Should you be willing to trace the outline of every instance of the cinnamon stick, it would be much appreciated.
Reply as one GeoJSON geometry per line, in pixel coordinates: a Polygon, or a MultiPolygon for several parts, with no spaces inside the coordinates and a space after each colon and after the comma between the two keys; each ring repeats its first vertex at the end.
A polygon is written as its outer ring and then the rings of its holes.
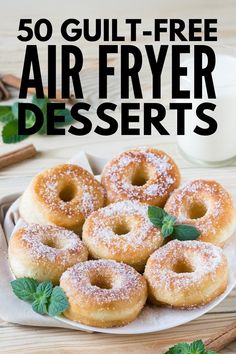
{"type": "Polygon", "coordinates": [[[31,144],[17,150],[4,154],[0,155],[0,169],[11,165],[29,158],[34,157],[37,153],[37,152],[33,144],[31,144]]]}
{"type": "MultiPolygon", "coordinates": [[[[15,76],[15,75],[7,74],[9,75],[4,75],[1,79],[4,84],[8,86],[10,86],[17,89],[20,89],[21,85],[21,79],[15,76]]],[[[62,98],[62,95],[61,90],[56,90],[56,97],[52,99],[51,100],[55,102],[59,102],[67,104],[73,104],[75,101],[75,99],[73,95],[69,95],[71,96],[68,98],[62,98]]],[[[28,88],[28,92],[33,95],[37,93],[36,92],[35,88],[28,88]]],[[[44,95],[47,96],[48,96],[48,87],[44,87],[44,95]]]]}
{"type": "Polygon", "coordinates": [[[10,94],[6,88],[3,82],[0,79],[0,101],[2,100],[6,100],[10,98],[10,94]]]}
{"type": "Polygon", "coordinates": [[[236,340],[236,321],[235,321],[226,327],[222,330],[205,341],[205,345],[207,349],[208,350],[212,350],[217,352],[224,348],[229,344],[236,340]]]}

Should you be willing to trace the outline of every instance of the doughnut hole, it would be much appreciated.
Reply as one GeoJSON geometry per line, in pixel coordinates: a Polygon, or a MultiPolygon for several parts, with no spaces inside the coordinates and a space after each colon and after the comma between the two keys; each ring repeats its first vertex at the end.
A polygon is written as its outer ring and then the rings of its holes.
{"type": "Polygon", "coordinates": [[[64,249],[66,246],[63,241],[64,240],[52,239],[44,239],[43,241],[42,239],[42,244],[48,247],[56,249],[64,249]]]}
{"type": "Polygon", "coordinates": [[[114,233],[118,235],[124,235],[128,234],[131,230],[131,229],[127,222],[123,221],[125,222],[120,221],[122,222],[115,223],[112,228],[114,233]]]}
{"type": "Polygon", "coordinates": [[[187,217],[190,219],[197,219],[201,218],[207,213],[207,209],[205,204],[203,202],[199,201],[193,201],[195,202],[191,203],[187,209],[187,217]]]}
{"type": "Polygon", "coordinates": [[[70,184],[66,184],[64,185],[59,193],[59,198],[64,202],[69,202],[73,200],[77,192],[77,189],[75,185],[71,183],[70,184]]]}
{"type": "Polygon", "coordinates": [[[194,270],[191,264],[190,265],[187,261],[183,260],[178,260],[177,262],[173,264],[172,269],[173,272],[178,273],[190,273],[194,272],[194,270]]]}
{"type": "Polygon", "coordinates": [[[103,274],[93,274],[91,277],[90,282],[92,286],[95,286],[101,289],[106,289],[108,290],[113,288],[113,283],[111,277],[108,276],[103,274]]]}
{"type": "Polygon", "coordinates": [[[134,186],[143,186],[148,182],[151,177],[152,179],[152,174],[150,170],[141,165],[142,166],[139,166],[135,169],[134,170],[131,177],[131,184],[134,186]]]}

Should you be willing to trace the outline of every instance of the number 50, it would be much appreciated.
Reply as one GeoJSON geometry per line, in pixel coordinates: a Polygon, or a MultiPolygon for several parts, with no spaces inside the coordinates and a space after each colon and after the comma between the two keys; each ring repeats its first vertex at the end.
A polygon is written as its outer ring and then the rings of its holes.
{"type": "Polygon", "coordinates": [[[30,25],[32,24],[32,19],[20,19],[19,25],[19,29],[18,30],[22,32],[25,32],[25,35],[20,34],[17,37],[19,40],[25,42],[30,40],[34,37],[40,41],[44,42],[50,39],[52,35],[52,31],[53,31],[51,22],[48,20],[44,18],[42,18],[37,21],[34,26],[33,30],[30,25]],[[46,30],[42,35],[42,30],[43,26],[46,30]]]}

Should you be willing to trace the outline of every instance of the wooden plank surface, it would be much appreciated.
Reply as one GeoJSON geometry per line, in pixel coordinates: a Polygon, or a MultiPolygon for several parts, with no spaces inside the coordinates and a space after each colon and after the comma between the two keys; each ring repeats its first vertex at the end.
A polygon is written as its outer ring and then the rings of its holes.
{"type": "MultiPolygon", "coordinates": [[[[197,17],[202,18],[213,17],[218,18],[219,26],[219,44],[236,45],[236,27],[235,22],[236,4],[234,0],[227,0],[223,2],[214,0],[200,0],[196,1],[182,0],[175,2],[168,0],[150,0],[146,2],[140,1],[121,1],[114,10],[114,3],[106,0],[99,1],[99,7],[93,0],[81,1],[72,0],[69,7],[68,2],[59,2],[55,0],[48,1],[43,0],[39,3],[33,3],[28,0],[8,0],[1,11],[2,18],[0,22],[0,75],[6,73],[21,74],[25,46],[16,39],[19,17],[30,17],[34,19],[46,17],[52,21],[55,29],[54,44],[62,44],[59,34],[59,27],[60,21],[66,18],[79,16],[100,17],[142,17],[147,27],[153,17],[167,17],[180,18],[197,17]]],[[[188,324],[164,332],[134,336],[124,336],[100,334],[90,334],[71,330],[24,327],[0,321],[0,353],[79,353],[114,354],[118,353],[161,354],[171,345],[179,341],[190,341],[196,338],[206,338],[236,319],[236,289],[224,301],[211,312],[188,324]]],[[[183,180],[195,178],[214,178],[223,183],[232,193],[236,202],[236,166],[219,169],[197,168],[181,157],[176,146],[174,134],[176,127],[176,117],[169,111],[166,120],[166,125],[172,134],[166,137],[160,136],[156,133],[151,137],[121,137],[119,133],[111,137],[104,137],[98,136],[93,133],[84,137],[76,137],[69,135],[62,137],[45,137],[33,136],[26,142],[34,143],[39,151],[37,158],[22,163],[0,171],[0,195],[8,194],[25,188],[31,177],[42,169],[56,164],[65,161],[82,149],[92,154],[110,157],[110,146],[118,152],[132,146],[147,145],[156,145],[172,155],[182,169],[183,180]]],[[[97,62],[97,52],[91,44],[81,42],[86,52],[85,89],[85,96],[91,104],[97,104],[95,74],[97,62]]],[[[44,80],[46,80],[47,55],[46,44],[38,43],[40,50],[40,58],[44,80]]],[[[110,86],[110,97],[116,103],[118,98],[116,84],[110,86]]],[[[222,354],[231,354],[236,353],[236,343],[232,343],[228,348],[222,350],[222,354]]],[[[3,145],[0,141],[0,153],[9,151],[16,146],[3,145]]],[[[96,113],[91,113],[90,117],[95,127],[97,121],[96,113]]],[[[164,85],[168,89],[169,78],[166,74],[164,85]]],[[[17,92],[13,92],[14,98],[18,97],[17,92]]],[[[20,143],[17,147],[25,145],[26,143],[20,143]]],[[[149,94],[148,85],[146,99],[149,94]]],[[[164,101],[168,98],[168,90],[166,89],[167,96],[164,101]]],[[[57,81],[60,82],[60,74],[57,81]]]]}
{"type": "MultiPolygon", "coordinates": [[[[0,322],[0,351],[1,353],[1,345],[4,353],[10,353],[16,350],[21,353],[34,353],[47,352],[51,353],[55,350],[60,353],[136,353],[138,344],[139,353],[163,353],[166,348],[178,341],[191,340],[198,338],[205,339],[220,329],[229,324],[236,319],[236,305],[235,301],[236,291],[235,289],[224,301],[211,312],[192,322],[174,329],[157,333],[134,336],[120,336],[100,334],[91,334],[74,331],[58,329],[26,328],[9,324],[4,322],[0,322]]],[[[37,159],[25,162],[23,165],[13,167],[3,170],[0,174],[0,195],[4,194],[8,191],[14,192],[15,190],[24,189],[33,173],[41,170],[42,164],[46,167],[66,160],[81,148],[78,145],[70,143],[66,150],[51,147],[49,153],[47,148],[44,143],[44,149],[41,145],[41,156],[37,159]]],[[[222,169],[216,169],[196,168],[182,159],[177,150],[175,143],[164,143],[157,144],[159,148],[163,149],[172,154],[172,155],[180,166],[185,166],[182,169],[183,180],[187,180],[198,177],[214,178],[223,183],[232,193],[236,202],[236,190],[235,167],[229,167],[222,169]]],[[[99,148],[100,144],[90,144],[90,153],[99,153],[99,148]]],[[[236,344],[233,344],[226,349],[221,353],[234,353],[236,350],[236,344]]]]}

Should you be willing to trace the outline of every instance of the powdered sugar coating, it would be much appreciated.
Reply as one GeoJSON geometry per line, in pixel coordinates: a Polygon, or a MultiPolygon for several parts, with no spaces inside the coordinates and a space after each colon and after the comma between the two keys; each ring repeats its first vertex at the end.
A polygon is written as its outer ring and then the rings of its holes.
{"type": "Polygon", "coordinates": [[[75,165],[66,164],[64,165],[58,166],[45,172],[42,176],[39,175],[37,180],[40,180],[40,185],[36,189],[39,196],[46,204],[48,209],[52,212],[60,210],[64,215],[65,213],[69,219],[78,216],[78,213],[82,213],[86,217],[93,211],[97,209],[97,199],[98,201],[97,193],[99,193],[99,197],[105,198],[104,191],[97,181],[94,178],[91,174],[80,167],[75,165]],[[68,187],[72,186],[75,190],[75,196],[69,201],[65,201],[59,197],[60,191],[68,186],[68,187]]]}
{"type": "MultiPolygon", "coordinates": [[[[165,206],[165,210],[169,213],[177,217],[177,221],[180,223],[185,223],[190,224],[199,229],[201,233],[200,240],[212,242],[217,245],[221,243],[221,233],[224,233],[226,228],[234,222],[234,211],[232,199],[227,191],[216,181],[204,180],[196,180],[187,183],[182,187],[175,191],[170,197],[165,206]],[[202,215],[200,217],[192,218],[189,214],[189,210],[193,210],[196,205],[202,205],[203,211],[202,215]]],[[[224,239],[231,235],[229,231],[229,235],[224,234],[224,239]]]]}
{"type": "Polygon", "coordinates": [[[157,205],[163,205],[170,192],[178,186],[180,177],[178,169],[173,160],[166,154],[161,151],[150,148],[145,149],[140,149],[130,150],[122,153],[113,159],[106,165],[102,174],[102,182],[106,189],[108,194],[108,198],[112,202],[128,199],[136,200],[157,205]],[[135,185],[132,181],[135,175],[141,173],[141,169],[146,174],[147,180],[144,185],[135,185]]]}
{"type": "Polygon", "coordinates": [[[83,224],[85,220],[93,211],[103,207],[106,201],[106,194],[105,190],[99,182],[94,177],[94,176],[80,166],[71,164],[62,164],[42,172],[35,176],[30,184],[22,196],[19,208],[20,215],[27,223],[48,224],[60,226],[75,232],[81,234],[83,224]]]}
{"type": "MultiPolygon", "coordinates": [[[[112,187],[117,194],[122,190],[123,190],[132,195],[133,198],[138,197],[139,192],[137,187],[134,186],[128,181],[119,182],[119,176],[125,173],[125,168],[134,163],[138,165],[142,163],[140,154],[133,154],[128,152],[119,158],[117,163],[110,167],[109,173],[111,182],[113,182],[112,187]],[[126,154],[130,154],[127,157],[126,154]]],[[[160,176],[161,174],[165,175],[160,179],[159,183],[149,185],[147,189],[144,190],[144,192],[147,196],[162,195],[166,192],[168,185],[173,183],[174,179],[170,177],[165,183],[164,177],[167,177],[167,172],[172,169],[172,165],[168,162],[168,158],[166,156],[162,157],[158,157],[152,153],[150,153],[143,151],[141,156],[144,156],[147,163],[155,167],[156,173],[160,176]]]]}
{"type": "Polygon", "coordinates": [[[148,217],[148,206],[134,201],[125,201],[121,202],[115,203],[99,210],[91,216],[90,220],[93,219],[93,224],[92,235],[94,242],[100,244],[100,242],[107,245],[110,248],[111,252],[115,251],[114,244],[122,243],[124,252],[126,252],[129,245],[138,249],[148,242],[154,243],[153,242],[152,238],[148,239],[148,234],[155,232],[156,238],[160,239],[160,230],[154,227],[148,217]],[[122,224],[124,221],[130,224],[130,231],[124,235],[116,234],[113,229],[116,223],[122,224]],[[134,226],[131,222],[136,218],[134,226]]]}
{"type": "Polygon", "coordinates": [[[91,214],[84,225],[82,238],[94,258],[107,258],[114,259],[118,261],[122,261],[135,267],[135,265],[139,265],[141,269],[146,262],[146,260],[153,251],[162,245],[163,241],[160,230],[151,223],[148,217],[148,206],[136,201],[124,201],[111,204],[91,214]]]}
{"type": "Polygon", "coordinates": [[[144,275],[148,282],[150,298],[152,302],[180,308],[191,308],[204,305],[210,302],[225,291],[227,287],[228,277],[228,271],[227,260],[220,248],[208,243],[196,241],[180,241],[174,240],[155,252],[149,259],[146,266],[144,275]]]}
{"type": "Polygon", "coordinates": [[[53,263],[60,260],[61,264],[65,264],[71,256],[79,255],[82,253],[84,253],[85,247],[83,243],[76,234],[71,231],[67,230],[63,228],[49,225],[44,225],[32,224],[16,231],[21,234],[21,239],[23,243],[23,247],[27,248],[30,254],[35,261],[44,259],[53,263]]]}
{"type": "Polygon", "coordinates": [[[93,302],[107,305],[119,301],[133,302],[133,296],[137,293],[145,294],[146,288],[146,284],[144,278],[130,266],[110,260],[98,260],[94,261],[89,261],[77,264],[63,273],[60,283],[69,298],[72,297],[74,302],[77,302],[76,293],[79,293],[78,300],[83,296],[83,301],[93,302]],[[110,289],[101,288],[95,284],[101,279],[102,281],[106,280],[109,285],[110,289]]]}
{"type": "Polygon", "coordinates": [[[210,276],[213,283],[217,278],[217,274],[216,272],[219,267],[227,261],[221,249],[209,243],[194,241],[183,241],[173,240],[153,253],[148,261],[145,272],[147,276],[153,284],[158,284],[159,287],[169,291],[181,291],[188,288],[192,285],[196,286],[201,283],[202,283],[205,276],[210,276]],[[181,273],[175,272],[175,266],[179,263],[186,264],[193,269],[191,272],[185,272],[181,273]]]}

